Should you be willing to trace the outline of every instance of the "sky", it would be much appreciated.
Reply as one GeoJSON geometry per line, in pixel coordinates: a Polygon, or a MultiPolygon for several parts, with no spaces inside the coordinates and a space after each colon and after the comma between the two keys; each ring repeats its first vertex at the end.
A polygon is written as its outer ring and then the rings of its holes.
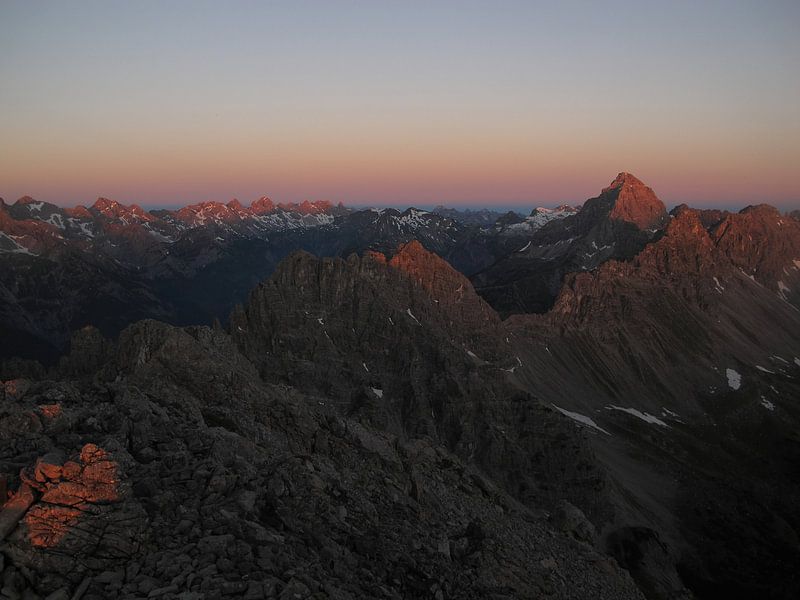
{"type": "Polygon", "coordinates": [[[652,187],[665,203],[734,208],[765,201],[785,209],[800,207],[800,1],[607,2],[417,1],[155,2],[0,0],[0,196],[11,202],[24,194],[63,205],[86,204],[101,196],[150,206],[238,198],[245,204],[265,194],[276,201],[329,200],[354,205],[545,206],[595,197],[620,171],[632,172],[652,187]]]}

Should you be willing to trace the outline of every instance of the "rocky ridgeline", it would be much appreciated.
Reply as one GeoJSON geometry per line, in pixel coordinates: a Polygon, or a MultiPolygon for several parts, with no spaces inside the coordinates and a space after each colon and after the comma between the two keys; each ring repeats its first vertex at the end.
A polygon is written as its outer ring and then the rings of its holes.
{"type": "Polygon", "coordinates": [[[629,271],[622,263],[640,264],[654,260],[657,252],[665,259],[677,261],[675,265],[665,263],[659,267],[660,273],[673,279],[688,273],[696,277],[706,275],[713,270],[724,270],[732,265],[794,305],[800,304],[800,221],[766,205],[748,207],[736,214],[715,210],[695,210],[681,204],[669,214],[653,191],[630,173],[621,173],[598,197],[587,200],[579,212],[547,224],[534,232],[526,245],[506,255],[471,277],[479,294],[503,315],[547,312],[555,305],[564,288],[569,292],[572,280],[586,280],[580,273],[606,270],[629,271]],[[716,247],[716,251],[704,257],[707,262],[703,271],[690,272],[689,255],[697,244],[716,247]],[[657,242],[669,231],[669,251],[678,252],[675,256],[665,251],[666,245],[657,242]],[[683,215],[676,227],[671,222],[683,215]]]}
{"type": "Polygon", "coordinates": [[[596,519],[605,519],[610,511],[604,492],[605,480],[595,467],[586,442],[554,411],[507,379],[519,365],[495,313],[476,295],[468,280],[414,242],[401,247],[391,259],[375,253],[341,259],[318,259],[307,254],[296,254],[284,262],[272,278],[254,290],[246,307],[233,312],[230,325],[231,336],[267,381],[290,384],[318,397],[341,413],[406,438],[425,436],[435,440],[466,461],[476,462],[513,496],[532,507],[551,507],[560,499],[568,499],[596,519]]]}
{"type": "Polygon", "coordinates": [[[3,598],[171,598],[194,599],[228,597],[255,598],[641,598],[629,575],[593,548],[594,530],[576,509],[564,505],[549,518],[520,504],[477,469],[430,440],[402,438],[359,424],[291,387],[262,382],[253,365],[233,350],[226,334],[206,328],[179,329],[146,321],[129,328],[89,379],[66,377],[81,361],[74,356],[62,365],[60,379],[37,381],[6,381],[0,412],[0,469],[12,494],[0,513],[3,598]]]}

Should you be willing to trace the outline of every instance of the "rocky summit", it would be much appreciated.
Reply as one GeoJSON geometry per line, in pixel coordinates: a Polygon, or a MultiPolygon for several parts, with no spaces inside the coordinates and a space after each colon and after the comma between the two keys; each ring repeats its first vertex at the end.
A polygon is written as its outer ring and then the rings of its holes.
{"type": "Polygon", "coordinates": [[[678,206],[668,213],[651,188],[626,172],[581,206],[510,213],[376,209],[353,210],[325,203],[275,204],[265,196],[247,207],[236,201],[149,212],[102,199],[87,209],[64,209],[28,198],[0,207],[0,332],[3,342],[0,375],[0,599],[424,598],[793,599],[800,595],[800,438],[800,220],[763,204],[732,213],[678,206]]]}
{"type": "Polygon", "coordinates": [[[619,173],[611,185],[603,190],[602,196],[608,197],[613,206],[609,214],[609,218],[625,221],[632,223],[642,230],[653,229],[661,229],[668,219],[667,211],[662,203],[651,189],[630,173],[619,173]]]}

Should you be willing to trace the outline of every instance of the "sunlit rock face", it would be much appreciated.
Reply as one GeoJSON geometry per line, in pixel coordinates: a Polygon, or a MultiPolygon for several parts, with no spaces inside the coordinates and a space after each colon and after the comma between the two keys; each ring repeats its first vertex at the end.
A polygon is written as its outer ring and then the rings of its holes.
{"type": "Polygon", "coordinates": [[[88,443],[69,458],[62,450],[54,449],[37,458],[33,464],[22,469],[19,475],[20,485],[0,514],[0,522],[16,518],[19,524],[9,531],[8,556],[41,572],[42,590],[53,590],[79,583],[86,568],[97,569],[112,565],[129,556],[139,547],[144,514],[138,504],[131,500],[130,485],[124,482],[120,465],[111,452],[93,443],[88,443]]]}
{"type": "Polygon", "coordinates": [[[602,191],[601,198],[606,196],[613,206],[609,214],[609,218],[631,222],[642,230],[663,228],[669,218],[664,205],[656,196],[652,189],[631,174],[623,172],[618,175],[610,185],[602,191]]]}
{"type": "Polygon", "coordinates": [[[23,471],[22,478],[27,484],[41,493],[40,500],[26,513],[25,522],[28,529],[28,536],[34,546],[49,548],[56,546],[80,522],[80,515],[91,510],[92,505],[113,503],[119,501],[119,479],[117,463],[111,459],[107,452],[93,444],[88,444],[83,447],[77,460],[64,461],[60,453],[54,452],[38,459],[32,471],[23,471]]]}

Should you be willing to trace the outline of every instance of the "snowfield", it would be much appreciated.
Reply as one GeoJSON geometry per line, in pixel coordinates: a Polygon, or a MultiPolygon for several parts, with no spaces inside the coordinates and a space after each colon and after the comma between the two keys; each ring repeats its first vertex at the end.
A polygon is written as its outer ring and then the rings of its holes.
{"type": "Polygon", "coordinates": [[[728,382],[729,387],[733,390],[738,390],[741,386],[741,375],[736,371],[731,368],[726,369],[726,374],[728,382]]]}

